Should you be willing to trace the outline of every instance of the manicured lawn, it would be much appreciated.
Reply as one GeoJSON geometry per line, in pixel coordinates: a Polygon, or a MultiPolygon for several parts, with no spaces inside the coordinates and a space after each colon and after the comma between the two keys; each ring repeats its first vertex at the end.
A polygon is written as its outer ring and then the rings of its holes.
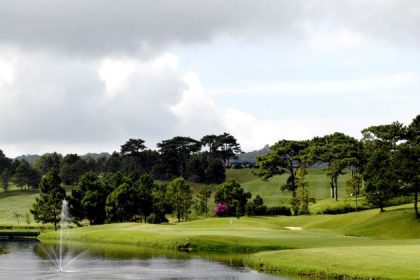
{"type": "MultiPolygon", "coordinates": [[[[280,176],[276,176],[267,181],[264,181],[260,178],[252,174],[252,169],[228,169],[226,173],[227,177],[231,177],[237,180],[243,186],[245,190],[251,192],[254,196],[258,194],[264,199],[264,203],[268,206],[277,206],[291,198],[291,192],[283,191],[279,188],[286,182],[288,176],[285,174],[280,176]]],[[[324,170],[320,169],[312,169],[314,168],[308,170],[308,174],[307,178],[309,185],[310,197],[318,199],[325,199],[330,197],[330,193],[329,182],[324,170]]],[[[348,196],[346,192],[345,181],[349,179],[349,174],[346,174],[339,177],[338,183],[339,185],[339,198],[344,198],[348,196]]]]}
{"type": "Polygon", "coordinates": [[[303,276],[340,279],[419,279],[420,275],[420,269],[418,265],[418,261],[420,257],[420,245],[392,245],[388,246],[363,246],[341,247],[318,248],[264,252],[251,255],[244,260],[246,264],[257,269],[264,269],[265,271],[277,273],[291,273],[303,276]]]}
{"type": "MultiPolygon", "coordinates": [[[[375,277],[395,279],[415,279],[420,273],[420,269],[416,264],[420,256],[420,223],[415,219],[410,204],[388,208],[386,212],[381,213],[376,209],[341,215],[319,215],[288,217],[244,217],[239,219],[233,218],[213,218],[188,222],[165,224],[160,225],[128,223],[91,226],[67,230],[65,240],[94,244],[109,244],[134,245],[152,248],[174,249],[178,246],[187,244],[197,251],[221,251],[225,253],[234,252],[249,252],[240,256],[247,265],[270,272],[289,273],[322,277],[355,277],[364,278],[375,277]]],[[[59,235],[55,232],[50,231],[42,234],[40,239],[46,242],[56,240],[59,235]]]]}
{"type": "Polygon", "coordinates": [[[15,218],[9,219],[9,212],[15,208],[21,215],[19,220],[19,225],[27,225],[26,218],[25,219],[26,213],[30,215],[31,224],[35,223],[34,222],[32,216],[30,213],[30,209],[35,201],[35,198],[39,195],[39,191],[33,191],[23,190],[25,191],[17,190],[10,190],[8,193],[0,192],[0,225],[10,225],[17,226],[18,224],[17,220],[15,218]]]}

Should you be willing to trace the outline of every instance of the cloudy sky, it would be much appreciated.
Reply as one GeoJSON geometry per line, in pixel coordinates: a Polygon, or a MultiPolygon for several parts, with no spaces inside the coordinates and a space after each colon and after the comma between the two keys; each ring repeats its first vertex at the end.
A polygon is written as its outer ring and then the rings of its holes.
{"type": "Polygon", "coordinates": [[[340,131],[359,138],[361,128],[399,120],[407,125],[420,111],[420,2],[416,0],[344,0],[340,1],[260,0],[199,1],[193,0],[116,1],[106,0],[1,0],[0,8],[0,148],[9,156],[57,151],[62,153],[113,152],[129,138],[143,138],[152,149],[157,141],[179,135],[201,138],[204,134],[228,132],[237,137],[245,150],[257,149],[281,139],[303,139],[340,131]]]}

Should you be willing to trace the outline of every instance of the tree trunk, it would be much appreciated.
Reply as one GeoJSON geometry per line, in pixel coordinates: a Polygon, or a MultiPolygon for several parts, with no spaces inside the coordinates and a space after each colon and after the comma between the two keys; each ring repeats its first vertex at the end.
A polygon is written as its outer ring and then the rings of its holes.
{"type": "Polygon", "coordinates": [[[335,192],[334,188],[333,177],[331,177],[330,184],[331,198],[335,198],[335,192]]]}
{"type": "Polygon", "coordinates": [[[205,201],[205,216],[207,220],[208,217],[208,200],[206,196],[205,201]]]}
{"type": "Polygon", "coordinates": [[[338,180],[336,176],[334,179],[335,196],[335,200],[338,201],[338,180]]]}
{"type": "Polygon", "coordinates": [[[415,191],[414,194],[414,208],[416,216],[416,218],[419,218],[420,216],[419,217],[418,204],[418,191],[415,191]]]}
{"type": "Polygon", "coordinates": [[[357,213],[358,211],[358,202],[357,198],[358,198],[357,192],[356,191],[355,197],[356,211],[357,213]]]}

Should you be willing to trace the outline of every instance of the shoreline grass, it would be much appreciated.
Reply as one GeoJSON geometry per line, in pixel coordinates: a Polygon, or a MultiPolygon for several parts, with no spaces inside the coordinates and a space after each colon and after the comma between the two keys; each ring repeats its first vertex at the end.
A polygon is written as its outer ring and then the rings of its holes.
{"type": "MultiPolygon", "coordinates": [[[[232,218],[213,218],[188,222],[156,225],[148,224],[125,223],[83,227],[66,230],[67,241],[100,246],[132,246],[136,248],[167,249],[173,250],[180,246],[188,245],[198,255],[214,254],[210,259],[223,259],[222,255],[238,254],[237,261],[255,269],[270,273],[292,274],[311,277],[341,279],[416,279],[420,272],[415,264],[420,257],[420,223],[413,216],[409,205],[388,207],[386,212],[381,213],[376,209],[355,213],[336,215],[318,215],[287,217],[244,217],[240,219],[232,218]],[[303,228],[301,230],[289,230],[285,227],[303,228]]],[[[41,242],[53,242],[58,239],[58,233],[50,231],[41,234],[40,238],[41,242]]]]}

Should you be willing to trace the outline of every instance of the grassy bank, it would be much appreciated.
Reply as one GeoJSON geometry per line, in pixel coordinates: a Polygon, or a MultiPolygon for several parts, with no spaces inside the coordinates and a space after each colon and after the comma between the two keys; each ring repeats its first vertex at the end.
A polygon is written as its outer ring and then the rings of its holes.
{"type": "Polygon", "coordinates": [[[420,245],[389,245],[387,246],[364,246],[317,248],[263,252],[251,255],[244,260],[245,264],[256,269],[262,270],[273,273],[289,273],[304,276],[323,278],[346,279],[419,279],[420,275],[420,270],[418,266],[418,260],[420,257],[420,245]]]}
{"type": "MultiPolygon", "coordinates": [[[[376,209],[355,213],[339,215],[324,215],[289,217],[244,217],[240,219],[230,218],[214,218],[189,222],[159,225],[129,223],[84,227],[67,230],[66,239],[76,242],[107,245],[118,244],[154,248],[174,249],[186,245],[196,251],[248,252],[243,260],[247,265],[270,272],[291,273],[321,277],[355,276],[362,278],[416,279],[415,275],[420,275],[420,270],[415,264],[420,256],[420,224],[413,216],[412,209],[407,205],[389,208],[382,214],[376,209]]],[[[50,231],[42,234],[40,238],[43,242],[56,240],[59,234],[50,231]]]]}

